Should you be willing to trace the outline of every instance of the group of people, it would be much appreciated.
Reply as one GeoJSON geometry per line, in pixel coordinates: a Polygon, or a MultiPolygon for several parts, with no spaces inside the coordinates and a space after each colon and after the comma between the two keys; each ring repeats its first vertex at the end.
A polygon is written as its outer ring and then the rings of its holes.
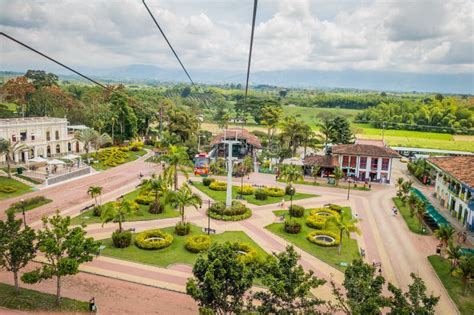
{"type": "Polygon", "coordinates": [[[392,208],[392,212],[393,216],[397,216],[398,214],[398,210],[394,205],[392,208]]]}
{"type": "Polygon", "coordinates": [[[458,243],[463,244],[466,242],[467,238],[467,232],[465,231],[459,231],[457,234],[457,239],[458,243]]]}

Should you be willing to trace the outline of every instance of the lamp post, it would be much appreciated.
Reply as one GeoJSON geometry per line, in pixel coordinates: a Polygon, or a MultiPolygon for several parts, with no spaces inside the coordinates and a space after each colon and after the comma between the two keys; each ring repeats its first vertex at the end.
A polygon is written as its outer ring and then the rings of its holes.
{"type": "Polygon", "coordinates": [[[348,183],[348,189],[347,196],[347,200],[349,200],[350,195],[350,191],[351,181],[349,178],[348,183]]]}
{"type": "Polygon", "coordinates": [[[23,218],[24,227],[26,228],[26,216],[25,212],[24,199],[22,199],[24,198],[20,199],[21,207],[23,218]]]}
{"type": "Polygon", "coordinates": [[[293,196],[295,192],[295,190],[290,182],[290,205],[289,212],[291,218],[292,216],[291,217],[291,212],[292,206],[293,196]]]}
{"type": "MultiPolygon", "coordinates": [[[[207,234],[210,235],[210,207],[212,203],[210,199],[206,201],[208,202],[207,216],[208,220],[207,234]]],[[[202,205],[199,207],[202,208],[202,205]]]]}

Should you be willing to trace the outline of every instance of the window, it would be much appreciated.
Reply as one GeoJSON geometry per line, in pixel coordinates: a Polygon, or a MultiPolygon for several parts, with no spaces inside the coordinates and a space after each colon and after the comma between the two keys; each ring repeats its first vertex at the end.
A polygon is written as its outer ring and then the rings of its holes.
{"type": "Polygon", "coordinates": [[[342,165],[344,167],[350,166],[349,165],[349,156],[343,156],[342,165]]]}
{"type": "Polygon", "coordinates": [[[378,158],[372,158],[371,163],[371,169],[377,169],[378,165],[378,158]]]}
{"type": "Polygon", "coordinates": [[[16,142],[17,140],[16,135],[13,134],[12,137],[12,142],[16,142]]]}
{"type": "Polygon", "coordinates": [[[350,167],[352,168],[356,168],[357,157],[355,156],[351,156],[350,159],[350,167]]]}
{"type": "Polygon", "coordinates": [[[389,168],[389,159],[387,158],[383,158],[382,161],[382,170],[383,170],[387,171],[389,168]]]}
{"type": "Polygon", "coordinates": [[[57,154],[61,153],[60,145],[58,145],[60,144],[56,145],[56,152],[57,154]]]}
{"type": "Polygon", "coordinates": [[[35,134],[32,134],[31,136],[31,140],[34,141],[35,139],[35,134]]]}
{"type": "Polygon", "coordinates": [[[70,142],[67,144],[68,150],[68,152],[71,152],[72,150],[72,146],[70,142]]]}
{"type": "Polygon", "coordinates": [[[26,141],[27,139],[27,135],[26,130],[25,132],[21,132],[20,135],[20,140],[22,141],[26,141]]]}
{"type": "Polygon", "coordinates": [[[367,165],[367,157],[360,157],[360,168],[365,169],[366,169],[367,165]]]}
{"type": "Polygon", "coordinates": [[[60,139],[59,135],[59,131],[57,129],[55,132],[55,139],[58,140],[60,139]]]}
{"type": "Polygon", "coordinates": [[[46,140],[49,141],[51,140],[50,133],[48,130],[46,133],[46,140]]]}

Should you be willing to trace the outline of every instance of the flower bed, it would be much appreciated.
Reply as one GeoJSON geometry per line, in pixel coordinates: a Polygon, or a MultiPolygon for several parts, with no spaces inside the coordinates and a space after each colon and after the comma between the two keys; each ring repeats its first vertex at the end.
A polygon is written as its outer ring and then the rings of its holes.
{"type": "Polygon", "coordinates": [[[225,207],[225,203],[221,202],[218,202],[212,205],[211,206],[208,211],[209,216],[214,219],[226,221],[236,221],[243,220],[248,218],[252,215],[252,211],[242,203],[237,201],[233,201],[230,209],[225,207]]]}
{"type": "Polygon", "coordinates": [[[316,229],[320,229],[324,228],[325,225],[327,220],[327,217],[318,215],[311,215],[306,218],[306,225],[312,228],[316,229]]]}
{"type": "Polygon", "coordinates": [[[281,197],[285,196],[285,190],[282,189],[277,187],[266,187],[268,188],[264,188],[264,190],[268,196],[275,197],[281,197]]]}
{"type": "Polygon", "coordinates": [[[316,208],[311,210],[310,211],[310,215],[313,216],[321,216],[325,217],[334,216],[339,216],[340,214],[340,212],[326,208],[316,208]]]}
{"type": "Polygon", "coordinates": [[[311,242],[318,245],[323,246],[329,247],[338,245],[340,242],[339,236],[335,233],[333,231],[325,230],[316,230],[311,232],[307,235],[307,239],[311,242]]]}
{"type": "Polygon", "coordinates": [[[0,192],[5,193],[13,193],[17,191],[17,190],[14,186],[10,185],[5,185],[1,184],[0,187],[0,192]]]}
{"type": "Polygon", "coordinates": [[[128,157],[127,153],[124,153],[129,150],[127,148],[125,152],[125,148],[127,147],[123,147],[118,148],[116,147],[111,147],[113,148],[108,148],[104,149],[99,152],[99,161],[103,161],[103,165],[113,167],[125,163],[128,157]]]}
{"type": "Polygon", "coordinates": [[[235,242],[231,244],[232,248],[241,256],[239,256],[243,263],[248,264],[254,262],[256,262],[258,258],[258,254],[255,248],[250,245],[246,243],[239,242],[235,242]]]}
{"type": "Polygon", "coordinates": [[[208,250],[211,244],[211,240],[210,236],[206,235],[195,235],[191,236],[186,239],[185,248],[189,251],[195,253],[196,253],[208,250]]]}
{"type": "Polygon", "coordinates": [[[135,198],[135,202],[138,204],[144,205],[148,205],[154,202],[154,196],[146,194],[140,194],[135,198]]]}
{"type": "Polygon", "coordinates": [[[211,190],[220,191],[225,191],[227,188],[227,184],[228,183],[224,182],[215,181],[210,183],[209,187],[211,190]]]}
{"type": "Polygon", "coordinates": [[[237,190],[238,193],[244,195],[250,195],[254,194],[255,190],[256,189],[249,185],[244,185],[241,190],[241,187],[240,186],[237,190]]]}
{"type": "Polygon", "coordinates": [[[173,237],[171,234],[164,232],[159,229],[152,229],[154,230],[149,230],[139,233],[135,237],[135,245],[142,249],[160,249],[170,246],[173,241],[173,237]]]}

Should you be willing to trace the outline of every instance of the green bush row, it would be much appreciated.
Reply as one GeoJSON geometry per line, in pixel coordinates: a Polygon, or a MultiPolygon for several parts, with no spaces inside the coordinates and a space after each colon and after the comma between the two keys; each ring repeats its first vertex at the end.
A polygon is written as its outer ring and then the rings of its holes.
{"type": "Polygon", "coordinates": [[[211,190],[220,191],[225,191],[227,188],[227,183],[225,182],[214,181],[210,183],[209,187],[211,190]]]}
{"type": "Polygon", "coordinates": [[[249,185],[243,185],[241,190],[241,187],[238,188],[238,193],[244,195],[251,195],[255,193],[255,188],[249,185]]]}

